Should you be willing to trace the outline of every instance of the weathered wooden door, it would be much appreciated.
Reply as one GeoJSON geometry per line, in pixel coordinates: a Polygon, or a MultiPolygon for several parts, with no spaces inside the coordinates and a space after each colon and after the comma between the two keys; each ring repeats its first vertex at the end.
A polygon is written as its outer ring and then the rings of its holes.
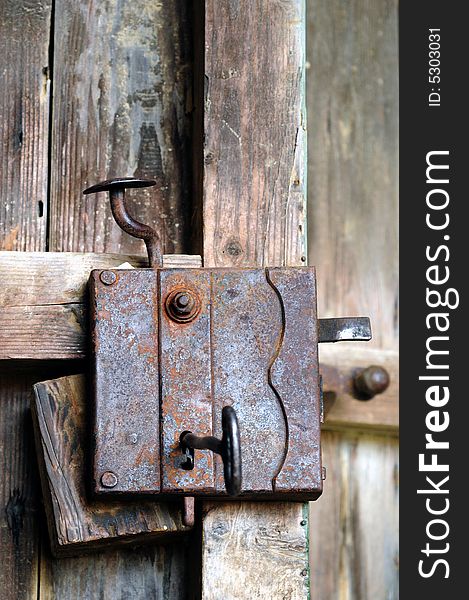
{"type": "MultiPolygon", "coordinates": [[[[31,430],[29,404],[34,382],[83,371],[85,323],[83,298],[72,290],[60,252],[94,253],[84,258],[88,269],[98,260],[116,260],[115,255],[143,255],[143,247],[114,226],[106,198],[84,199],[82,188],[109,176],[157,177],[160,193],[145,191],[135,216],[159,228],[166,253],[202,253],[207,265],[292,265],[306,262],[304,66],[304,1],[270,2],[259,0],[188,2],[61,0],[0,0],[0,241],[1,251],[38,252],[29,272],[26,261],[0,260],[1,296],[0,333],[0,455],[1,459],[0,582],[3,598],[73,599],[78,598],[184,599],[202,586],[204,598],[307,598],[309,584],[314,600],[397,598],[395,574],[395,395],[352,418],[331,412],[328,427],[358,423],[386,429],[386,435],[326,432],[325,453],[328,475],[325,497],[311,508],[310,537],[311,578],[307,569],[307,509],[301,504],[203,506],[200,534],[156,545],[96,553],[88,557],[53,559],[48,545],[31,430]]],[[[395,102],[390,79],[395,79],[395,2],[343,4],[309,0],[309,197],[310,263],[319,265],[321,316],[362,313],[372,315],[379,358],[393,366],[395,345],[395,102]]]]}
{"type": "Polygon", "coordinates": [[[394,0],[344,2],[333,0],[308,2],[307,57],[309,62],[307,96],[309,137],[308,194],[309,262],[318,266],[318,313],[323,317],[339,314],[368,314],[372,319],[373,341],[361,347],[321,347],[320,360],[352,371],[358,365],[381,364],[391,373],[391,385],[385,393],[366,402],[330,396],[323,440],[323,460],[327,470],[325,490],[320,501],[311,505],[310,537],[311,587],[313,600],[394,600],[398,598],[398,245],[398,3],[394,0]]]}

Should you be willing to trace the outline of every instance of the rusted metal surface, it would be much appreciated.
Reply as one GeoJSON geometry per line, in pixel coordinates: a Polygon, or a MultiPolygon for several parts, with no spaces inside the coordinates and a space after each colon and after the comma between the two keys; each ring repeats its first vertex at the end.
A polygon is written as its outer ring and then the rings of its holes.
{"type": "Polygon", "coordinates": [[[222,439],[222,411],[225,406],[233,407],[239,421],[242,473],[241,495],[250,498],[314,499],[322,492],[322,473],[320,451],[320,399],[317,357],[318,329],[315,302],[315,273],[312,267],[284,269],[163,269],[115,270],[116,281],[110,285],[102,282],[101,271],[94,271],[91,278],[95,377],[95,487],[98,492],[134,492],[218,496],[226,496],[225,479],[227,460],[209,450],[194,449],[194,468],[184,469],[186,457],[180,445],[181,434],[185,432],[222,439]],[[198,311],[187,321],[176,320],[171,312],[175,298],[193,296],[198,311]],[[114,473],[118,481],[112,489],[102,486],[101,477],[107,471],[114,473]]]}
{"type": "Polygon", "coordinates": [[[268,270],[270,281],[275,287],[283,303],[284,319],[284,333],[281,347],[271,369],[271,381],[282,401],[288,424],[288,435],[284,463],[272,483],[276,493],[307,492],[311,490],[322,490],[322,473],[320,439],[321,408],[320,403],[321,395],[318,365],[318,333],[316,307],[316,284],[314,268],[293,270],[276,268],[268,270]]]}
{"type": "Polygon", "coordinates": [[[144,240],[147,250],[150,267],[157,267],[162,266],[162,254],[160,240],[159,236],[153,228],[136,220],[129,214],[126,203],[125,192],[126,188],[135,188],[150,187],[156,185],[156,181],[151,179],[139,179],[131,177],[124,177],[107,180],[92,186],[83,191],[84,195],[107,191],[109,192],[110,203],[113,216],[116,222],[123,231],[136,238],[144,240]]]}
{"type": "Polygon", "coordinates": [[[157,306],[156,271],[148,269],[132,270],[112,270],[116,277],[115,281],[111,286],[101,281],[101,271],[93,271],[90,279],[93,364],[93,376],[95,392],[94,447],[94,478],[96,491],[129,492],[154,492],[160,490],[160,430],[158,337],[159,321],[157,306]],[[116,475],[119,482],[112,488],[103,487],[101,479],[104,473],[110,471],[116,475]]]}
{"type": "Polygon", "coordinates": [[[192,431],[203,436],[213,435],[214,410],[211,393],[210,312],[210,272],[203,269],[164,269],[159,271],[160,317],[160,368],[161,390],[160,394],[161,410],[161,459],[162,492],[169,493],[214,491],[214,455],[209,451],[195,450],[195,469],[185,470],[182,465],[186,459],[180,448],[180,436],[183,431],[192,431]],[[200,306],[197,317],[192,321],[181,323],[174,321],[165,309],[168,300],[175,292],[184,291],[197,297],[200,306]]]}

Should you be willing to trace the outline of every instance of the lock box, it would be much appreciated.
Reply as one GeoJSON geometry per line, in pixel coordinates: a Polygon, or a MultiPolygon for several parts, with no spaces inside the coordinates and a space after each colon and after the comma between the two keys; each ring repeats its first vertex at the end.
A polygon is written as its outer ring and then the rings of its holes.
{"type": "Polygon", "coordinates": [[[315,271],[313,267],[238,269],[167,269],[163,268],[93,271],[90,280],[94,410],[93,453],[94,491],[99,494],[112,493],[227,497],[225,482],[232,474],[229,468],[239,469],[238,494],[246,499],[309,500],[317,498],[322,492],[322,472],[320,443],[321,395],[318,368],[318,329],[315,271]],[[198,449],[196,441],[185,447],[182,441],[189,431],[207,442],[206,449],[198,449]],[[222,432],[222,411],[231,406],[231,416],[237,421],[222,432]]]}

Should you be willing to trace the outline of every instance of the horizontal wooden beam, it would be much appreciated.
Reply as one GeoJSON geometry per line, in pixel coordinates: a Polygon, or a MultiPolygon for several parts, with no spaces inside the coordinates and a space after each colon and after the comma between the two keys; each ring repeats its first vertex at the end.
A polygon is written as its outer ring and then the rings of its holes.
{"type": "MultiPolygon", "coordinates": [[[[43,360],[84,358],[86,353],[86,333],[87,329],[86,312],[87,301],[86,288],[90,272],[94,269],[115,268],[126,262],[135,267],[144,267],[148,263],[145,257],[111,254],[75,253],[46,253],[0,252],[0,279],[2,283],[0,291],[0,359],[24,359],[43,360]]],[[[164,255],[164,263],[166,267],[182,268],[187,266],[201,267],[201,257],[197,255],[164,255]]]]}
{"type": "MultiPolygon", "coordinates": [[[[96,268],[116,268],[126,261],[135,267],[146,266],[146,259],[142,257],[111,254],[75,253],[40,253],[0,252],[0,278],[3,283],[0,292],[0,359],[44,360],[85,358],[86,352],[87,325],[86,312],[86,286],[90,271],[96,268]]],[[[351,427],[361,429],[397,433],[398,427],[398,359],[396,352],[371,349],[356,343],[352,345],[346,344],[321,345],[320,352],[321,371],[324,379],[325,415],[324,429],[338,430],[351,427]],[[385,392],[368,401],[358,400],[353,391],[353,376],[359,370],[375,364],[382,366],[390,373],[391,384],[385,392]]],[[[164,266],[171,267],[201,266],[201,256],[175,255],[165,255],[164,266]]]]}
{"type": "Polygon", "coordinates": [[[357,341],[352,344],[320,344],[320,370],[323,380],[325,421],[322,429],[335,430],[348,429],[353,424],[354,429],[387,433],[397,434],[399,425],[399,405],[398,352],[368,348],[357,341]],[[382,393],[375,396],[369,400],[360,399],[354,389],[353,383],[356,373],[372,365],[382,366],[388,372],[390,379],[389,387],[382,393]]]}

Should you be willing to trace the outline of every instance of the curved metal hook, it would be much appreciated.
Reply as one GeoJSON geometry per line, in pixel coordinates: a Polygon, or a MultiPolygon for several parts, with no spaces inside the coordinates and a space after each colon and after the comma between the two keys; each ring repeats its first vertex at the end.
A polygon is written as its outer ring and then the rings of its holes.
{"type": "Polygon", "coordinates": [[[121,229],[133,237],[144,240],[146,246],[150,267],[155,268],[162,266],[162,256],[160,238],[156,231],[150,226],[142,223],[134,219],[129,213],[126,205],[125,194],[126,188],[137,188],[155,186],[157,181],[153,180],[130,178],[117,178],[104,181],[84,190],[83,194],[90,194],[105,191],[109,192],[111,209],[114,219],[121,229]]]}

